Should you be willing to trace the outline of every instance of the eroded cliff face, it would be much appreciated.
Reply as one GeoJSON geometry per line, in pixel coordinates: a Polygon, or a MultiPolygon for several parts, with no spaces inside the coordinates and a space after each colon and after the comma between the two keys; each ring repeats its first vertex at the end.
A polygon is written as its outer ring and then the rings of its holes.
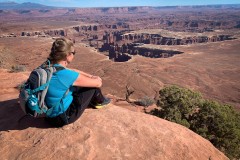
{"type": "MultiPolygon", "coordinates": [[[[194,34],[188,35],[187,31],[184,37],[182,34],[184,33],[180,32],[173,32],[164,30],[159,30],[159,32],[164,32],[162,33],[157,34],[145,33],[129,33],[119,32],[107,33],[103,36],[103,40],[105,40],[105,43],[113,43],[111,42],[118,43],[122,43],[126,42],[131,43],[142,43],[146,44],[165,45],[184,45],[198,43],[204,43],[222,41],[235,39],[231,37],[233,36],[232,35],[228,35],[218,34],[217,33],[213,34],[200,34],[202,35],[194,34]],[[167,31],[168,32],[169,32],[169,36],[165,36],[167,31]],[[181,34],[181,36],[177,35],[181,34]]],[[[148,31],[151,32],[151,30],[148,31]]]]}
{"type": "MultiPolygon", "coordinates": [[[[169,36],[162,35],[161,33],[157,34],[143,33],[128,33],[129,27],[128,25],[124,25],[120,24],[120,25],[115,24],[113,25],[86,25],[69,27],[60,29],[56,29],[40,31],[32,31],[34,32],[23,31],[20,36],[13,33],[0,37],[5,37],[28,36],[37,36],[41,37],[50,36],[54,37],[55,36],[81,36],[92,44],[95,44],[94,47],[98,48],[96,41],[100,41],[101,43],[108,44],[113,43],[117,44],[132,43],[139,43],[159,45],[185,45],[199,43],[205,43],[222,41],[235,39],[232,36],[234,35],[218,34],[213,34],[209,35],[205,34],[201,35],[190,35],[182,36],[177,36],[178,32],[173,35],[173,31],[169,36]],[[111,29],[122,31],[107,32],[106,31],[111,29]]],[[[168,32],[167,30],[163,32],[168,32]]]]}
{"type": "Polygon", "coordinates": [[[40,37],[51,36],[55,37],[53,36],[67,36],[67,34],[66,30],[62,29],[54,29],[54,30],[38,31],[33,32],[29,32],[25,31],[21,33],[21,36],[38,36],[40,37]]]}
{"type": "MultiPolygon", "coordinates": [[[[112,61],[119,62],[128,61],[132,57],[128,55],[140,55],[145,57],[156,58],[167,58],[172,56],[176,54],[180,54],[184,52],[171,50],[157,49],[145,48],[141,48],[135,47],[143,44],[164,45],[185,45],[201,43],[205,43],[222,41],[235,39],[230,35],[200,35],[198,36],[193,34],[191,38],[189,35],[182,36],[183,33],[179,32],[168,32],[169,36],[165,36],[167,31],[163,31],[166,32],[162,34],[136,33],[127,33],[121,32],[105,33],[102,39],[104,42],[102,46],[99,49],[100,52],[109,52],[109,59],[114,60],[112,61]]],[[[91,45],[95,47],[97,45],[91,45]]],[[[97,47],[98,49],[98,44],[97,47]]]]}
{"type": "Polygon", "coordinates": [[[135,55],[140,55],[145,57],[154,58],[166,58],[174,56],[174,55],[183,53],[184,52],[173,50],[155,49],[148,48],[142,47],[138,47],[143,45],[143,43],[129,43],[121,45],[116,44],[112,43],[104,43],[100,49],[99,50],[100,52],[104,52],[108,51],[109,52],[108,57],[109,55],[109,59],[113,60],[115,62],[124,62],[129,60],[135,55]]]}

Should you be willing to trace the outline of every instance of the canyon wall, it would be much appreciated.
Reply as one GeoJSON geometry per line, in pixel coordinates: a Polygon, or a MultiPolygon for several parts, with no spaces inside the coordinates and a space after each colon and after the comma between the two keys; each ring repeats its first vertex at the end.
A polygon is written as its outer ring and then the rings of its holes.
{"type": "Polygon", "coordinates": [[[130,60],[134,55],[138,55],[151,58],[166,58],[174,56],[174,55],[184,53],[182,52],[170,50],[154,49],[152,49],[141,47],[142,44],[140,43],[129,43],[121,45],[116,44],[112,43],[104,43],[100,49],[99,50],[99,51],[104,52],[108,51],[109,53],[109,59],[113,60],[115,62],[124,62],[130,60]]]}
{"type": "Polygon", "coordinates": [[[104,39],[105,43],[113,42],[115,43],[120,41],[129,43],[142,43],[146,44],[165,45],[184,45],[196,43],[201,43],[214,42],[228,40],[234,39],[232,37],[232,35],[219,35],[207,36],[205,35],[201,36],[197,36],[187,37],[189,36],[179,38],[175,37],[170,37],[163,36],[160,34],[138,33],[140,34],[128,33],[124,34],[120,32],[114,32],[112,33],[106,33],[103,37],[103,41],[104,39]]]}

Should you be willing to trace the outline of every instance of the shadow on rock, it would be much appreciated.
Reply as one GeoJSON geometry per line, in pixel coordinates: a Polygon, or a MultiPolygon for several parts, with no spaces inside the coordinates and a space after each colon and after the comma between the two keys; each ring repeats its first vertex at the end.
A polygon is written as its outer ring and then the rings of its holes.
{"type": "Polygon", "coordinates": [[[43,117],[39,118],[35,118],[30,116],[25,116],[18,103],[18,99],[11,99],[13,100],[9,100],[1,102],[0,103],[0,131],[15,130],[21,130],[25,129],[29,127],[44,128],[51,128],[51,126],[45,121],[43,117]]]}

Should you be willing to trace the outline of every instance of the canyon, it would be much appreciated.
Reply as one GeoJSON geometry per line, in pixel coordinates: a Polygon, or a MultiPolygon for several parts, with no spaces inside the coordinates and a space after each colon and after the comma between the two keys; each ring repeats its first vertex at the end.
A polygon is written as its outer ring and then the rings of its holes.
{"type": "MultiPolygon", "coordinates": [[[[166,159],[180,158],[201,159],[228,159],[207,141],[188,130],[173,123],[166,122],[162,119],[158,121],[155,117],[141,113],[130,112],[130,110],[141,112],[140,106],[133,106],[126,102],[127,87],[134,91],[130,98],[133,102],[147,96],[156,101],[159,96],[158,91],[165,86],[174,85],[185,87],[200,92],[205,98],[223,103],[231,104],[236,110],[240,110],[240,66],[239,62],[240,56],[240,5],[186,6],[160,7],[124,7],[102,8],[63,8],[51,7],[29,8],[30,3],[21,9],[5,8],[0,4],[0,103],[3,108],[1,114],[3,118],[1,121],[0,146],[6,147],[9,152],[0,151],[5,158],[28,157],[38,149],[42,149],[52,137],[57,142],[56,134],[60,137],[67,136],[74,131],[79,134],[84,133],[75,145],[71,136],[59,144],[60,148],[56,148],[52,143],[48,149],[60,152],[63,157],[68,158],[61,149],[77,147],[81,152],[80,156],[87,158],[101,158],[111,159],[116,153],[119,159],[138,157],[146,159],[145,153],[153,159],[160,156],[159,153],[163,153],[166,159]],[[114,97],[111,106],[101,111],[88,109],[81,120],[63,129],[51,129],[44,122],[29,124],[25,127],[19,127],[16,121],[21,115],[20,110],[16,109],[18,104],[18,86],[25,81],[31,70],[37,67],[48,57],[52,42],[58,37],[65,37],[71,39],[74,43],[76,54],[73,61],[68,67],[79,69],[102,78],[103,84],[102,90],[104,94],[114,97]],[[138,151],[120,142],[125,138],[129,140],[131,134],[139,139],[139,143],[132,141],[136,147],[147,143],[149,148],[154,148],[154,152],[149,152],[142,146],[138,151]],[[113,138],[117,133],[122,130],[120,138],[102,141],[99,137],[106,135],[113,138]],[[104,128],[100,123],[88,122],[89,118],[109,125],[104,128]],[[19,67],[25,69],[17,73],[11,70],[15,67],[19,67]],[[25,148],[21,150],[18,141],[24,141],[25,148]],[[132,151],[133,155],[128,155],[124,147],[132,151]],[[100,150],[108,145],[109,152],[100,150]],[[13,111],[14,116],[6,117],[8,113],[13,111]],[[167,147],[171,143],[170,147],[157,152],[159,148],[167,147]],[[38,134],[36,142],[31,138],[38,134]],[[159,137],[165,137],[167,141],[161,141],[165,138],[155,140],[159,137]],[[199,145],[190,145],[194,140],[199,145]],[[154,146],[156,140],[160,145],[154,146]],[[89,150],[82,148],[91,146],[89,150]],[[181,149],[181,156],[177,153],[181,149]],[[159,127],[165,129],[159,131],[159,127]],[[50,139],[44,139],[48,135],[50,139]],[[188,141],[184,137],[190,137],[188,141]],[[164,135],[165,131],[170,134],[164,135]],[[154,126],[149,125],[149,121],[154,126]],[[171,146],[176,147],[171,150],[171,146]],[[12,153],[10,148],[14,148],[12,153]],[[106,155],[101,154],[103,151],[106,155]]],[[[72,158],[77,154],[76,150],[72,150],[72,158]]],[[[51,158],[57,159],[56,155],[50,155],[51,158]]],[[[35,153],[32,157],[41,155],[35,153]]],[[[14,7],[20,7],[14,3],[14,7]]]]}
{"type": "MultiPolygon", "coordinates": [[[[104,8],[75,8],[71,9],[63,8],[38,9],[8,10],[1,10],[0,13],[2,22],[2,26],[0,29],[0,38],[26,36],[48,37],[64,36],[95,48],[101,52],[108,52],[109,59],[118,62],[128,61],[134,55],[138,54],[146,57],[157,58],[161,57],[165,58],[182,52],[176,51],[162,50],[140,49],[136,47],[140,44],[169,45],[186,45],[198,43],[204,43],[231,40],[235,39],[235,31],[240,27],[240,21],[237,16],[239,13],[239,5],[217,5],[215,6],[171,7],[126,7],[104,8]],[[27,25],[18,21],[19,18],[27,21],[31,20],[30,25],[32,29],[26,29],[27,25]],[[7,20],[2,19],[3,16],[8,18],[8,27],[3,23],[7,20]],[[67,19],[67,22],[62,22],[61,17],[67,19]],[[14,25],[20,23],[20,27],[15,28],[14,25]],[[38,22],[46,20],[46,23],[41,24],[38,22]],[[56,24],[63,27],[58,28],[56,24]],[[46,28],[46,24],[51,25],[46,28]],[[124,49],[126,45],[129,49],[124,49]],[[37,26],[38,30],[34,30],[37,26]]],[[[14,6],[15,4],[10,4],[14,6]]]]}
{"type": "MultiPolygon", "coordinates": [[[[219,46],[230,44],[235,47],[230,49],[226,54],[231,55],[230,53],[236,51],[236,46],[239,40],[240,30],[239,32],[240,19],[238,15],[240,14],[240,5],[234,5],[197,6],[149,7],[126,7],[104,8],[48,8],[44,9],[30,8],[31,4],[27,4],[25,8],[16,10],[12,9],[2,9],[0,13],[1,27],[0,26],[1,56],[0,65],[3,69],[11,67],[11,63],[24,66],[28,71],[37,66],[32,64],[24,59],[24,54],[29,51],[34,52],[34,50],[31,46],[27,51],[25,48],[29,40],[38,43],[45,40],[61,36],[66,37],[74,41],[76,47],[85,47],[95,51],[113,62],[131,62],[127,65],[134,65],[133,70],[139,72],[138,61],[138,56],[146,57],[147,63],[152,63],[150,59],[166,59],[181,55],[187,57],[193,54],[200,53],[204,58],[211,57],[210,52],[221,54],[222,50],[218,50],[219,46]],[[9,48],[7,44],[14,44],[16,40],[18,50],[13,47],[9,48]],[[209,50],[204,51],[205,47],[209,47],[209,50]]],[[[220,96],[214,96],[224,94],[212,88],[210,97],[215,97],[219,100],[232,103],[239,106],[238,94],[224,97],[220,96]]],[[[140,88],[135,87],[136,92],[133,94],[133,98],[139,98],[145,94],[153,97],[156,92],[156,87],[150,87],[150,91],[140,91],[140,88]]],[[[31,54],[31,58],[41,62],[46,56],[47,50],[42,49],[42,53],[31,54]]],[[[121,89],[117,96],[124,97],[125,87],[132,80],[128,80],[124,82],[116,82],[121,89]]],[[[200,86],[183,84],[179,80],[176,84],[197,88],[204,93],[208,92],[200,86]]],[[[174,83],[163,80],[157,80],[160,85],[174,83]]],[[[111,71],[113,75],[120,70],[116,71],[111,71]]],[[[239,85],[235,85],[236,92],[239,85]]],[[[237,76],[233,78],[238,82],[237,76]]],[[[237,71],[238,67],[233,66],[237,71]]],[[[81,67],[78,64],[74,66],[81,67]]],[[[199,76],[195,79],[201,79],[199,76]]],[[[115,86],[114,82],[110,84],[115,86]]],[[[132,72],[130,68],[128,72],[132,72]]]]}

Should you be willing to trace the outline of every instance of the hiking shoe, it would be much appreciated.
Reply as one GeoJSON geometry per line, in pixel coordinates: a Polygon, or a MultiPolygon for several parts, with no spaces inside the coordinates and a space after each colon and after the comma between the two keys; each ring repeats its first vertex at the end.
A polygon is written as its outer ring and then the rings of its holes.
{"type": "Polygon", "coordinates": [[[112,101],[108,98],[105,98],[103,102],[100,104],[96,104],[93,106],[97,109],[100,109],[105,107],[112,101]]]}

